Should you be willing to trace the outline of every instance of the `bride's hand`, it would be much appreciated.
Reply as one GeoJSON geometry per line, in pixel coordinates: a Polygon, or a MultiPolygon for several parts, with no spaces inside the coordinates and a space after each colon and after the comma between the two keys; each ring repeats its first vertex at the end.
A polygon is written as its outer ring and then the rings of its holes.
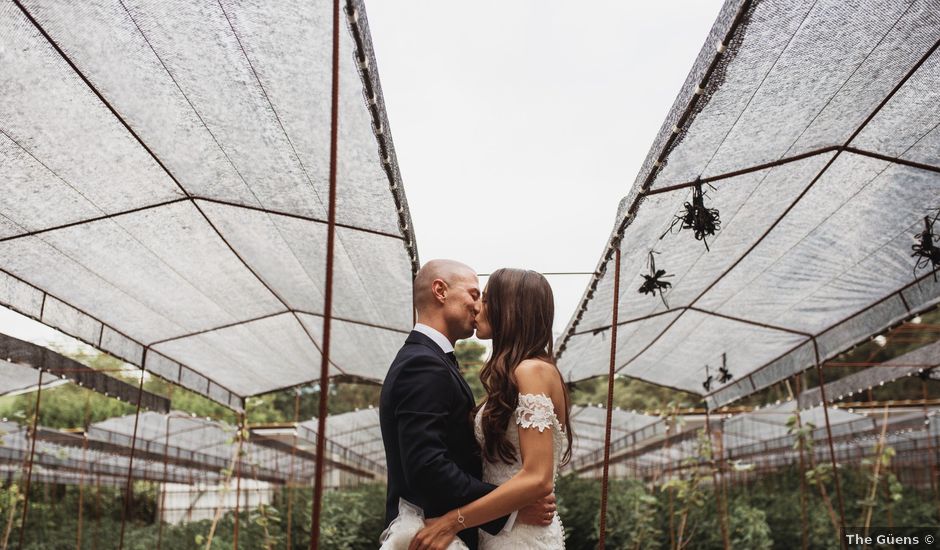
{"type": "Polygon", "coordinates": [[[460,529],[459,524],[456,519],[456,515],[452,512],[437,518],[431,518],[426,520],[425,527],[418,532],[409,546],[409,550],[445,550],[449,546],[456,536],[460,529]]]}
{"type": "Polygon", "coordinates": [[[546,497],[540,499],[518,511],[516,523],[538,526],[547,526],[552,523],[556,510],[556,500],[554,492],[546,497]]]}

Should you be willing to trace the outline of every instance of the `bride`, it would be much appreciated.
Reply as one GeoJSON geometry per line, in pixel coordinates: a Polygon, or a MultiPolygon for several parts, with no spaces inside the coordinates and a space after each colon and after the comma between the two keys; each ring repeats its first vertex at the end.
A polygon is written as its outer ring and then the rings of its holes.
{"type": "MultiPolygon", "coordinates": [[[[492,354],[479,375],[488,396],[476,411],[475,432],[482,451],[484,481],[499,485],[497,489],[465,506],[453,510],[438,518],[431,519],[412,541],[409,550],[436,550],[446,548],[460,530],[483,524],[510,513],[552,493],[559,465],[569,460],[572,439],[567,389],[553,359],[552,329],[554,314],[553,294],[547,280],[538,272],[516,269],[500,269],[492,274],[484,291],[482,308],[477,319],[477,338],[492,339],[492,354]]],[[[481,531],[480,549],[485,550],[514,549],[520,548],[554,550],[564,549],[564,532],[557,512],[548,526],[515,525],[512,529],[493,536],[481,531]]]]}

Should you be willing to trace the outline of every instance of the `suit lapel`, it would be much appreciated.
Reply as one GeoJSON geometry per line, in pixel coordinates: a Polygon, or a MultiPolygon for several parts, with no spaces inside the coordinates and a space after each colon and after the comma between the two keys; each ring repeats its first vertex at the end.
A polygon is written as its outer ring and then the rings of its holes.
{"type": "Polygon", "coordinates": [[[466,381],[460,373],[459,368],[435,342],[425,335],[416,331],[412,331],[406,340],[406,343],[411,343],[420,344],[434,350],[446,367],[457,380],[465,395],[469,401],[471,408],[475,405],[475,399],[469,386],[466,381]]]}

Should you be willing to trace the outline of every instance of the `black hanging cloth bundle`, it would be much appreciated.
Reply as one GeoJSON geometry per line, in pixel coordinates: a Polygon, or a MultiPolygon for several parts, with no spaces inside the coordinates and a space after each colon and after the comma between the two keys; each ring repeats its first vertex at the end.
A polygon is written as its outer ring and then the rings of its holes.
{"type": "Polygon", "coordinates": [[[655,296],[658,292],[665,306],[668,308],[668,304],[664,298],[663,291],[671,287],[671,283],[662,279],[673,276],[667,275],[666,271],[661,269],[657,271],[654,257],[655,251],[650,251],[649,255],[650,275],[642,275],[644,279],[643,284],[639,287],[638,292],[642,294],[650,294],[655,296]]]}
{"type": "Polygon", "coordinates": [[[698,180],[693,188],[692,201],[684,203],[684,209],[682,213],[676,216],[667,233],[672,230],[678,225],[680,230],[685,229],[690,229],[697,240],[702,240],[708,251],[709,247],[705,237],[713,236],[720,228],[720,217],[718,209],[706,207],[704,203],[705,194],[702,189],[702,185],[698,180]]]}
{"type": "Polygon", "coordinates": [[[931,220],[929,216],[924,216],[924,222],[925,226],[924,231],[915,236],[915,243],[912,247],[913,252],[911,256],[917,258],[914,269],[914,273],[921,269],[929,268],[934,271],[933,276],[936,282],[937,276],[936,270],[940,265],[940,247],[937,246],[938,236],[933,233],[933,227],[940,215],[940,209],[937,213],[931,220]]]}

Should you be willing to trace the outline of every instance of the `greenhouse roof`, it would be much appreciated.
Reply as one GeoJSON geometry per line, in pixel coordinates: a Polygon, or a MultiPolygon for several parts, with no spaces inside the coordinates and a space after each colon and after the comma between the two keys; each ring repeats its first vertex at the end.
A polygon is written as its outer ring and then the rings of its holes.
{"type": "MultiPolygon", "coordinates": [[[[0,303],[122,359],[238,410],[246,397],[319,379],[325,291],[331,89],[332,3],[288,1],[271,4],[110,2],[50,3],[26,0],[0,5],[0,52],[5,52],[0,89],[0,303]]],[[[412,322],[411,283],[418,259],[361,1],[354,4],[341,35],[337,181],[331,373],[379,381],[412,322]]]]}
{"type": "MultiPolygon", "coordinates": [[[[180,483],[190,483],[203,480],[220,481],[227,471],[234,471],[239,446],[234,426],[176,411],[165,414],[146,411],[141,413],[137,421],[135,441],[135,415],[117,417],[94,423],[82,434],[37,426],[35,463],[49,471],[82,472],[90,475],[120,477],[128,477],[132,447],[134,457],[132,477],[136,479],[163,480],[180,483]]],[[[304,438],[304,434],[284,445],[277,444],[268,436],[253,433],[242,444],[240,475],[278,484],[310,482],[314,474],[313,438],[304,438]]],[[[359,453],[328,440],[326,462],[328,467],[341,469],[363,477],[372,478],[384,474],[384,468],[365,458],[359,453]]],[[[0,462],[22,464],[30,450],[27,429],[12,422],[0,422],[0,462]]]]}
{"type": "MultiPolygon", "coordinates": [[[[840,400],[846,396],[851,396],[898,379],[915,375],[919,375],[926,370],[940,365],[940,342],[934,342],[889,360],[881,364],[864,369],[826,384],[826,391],[829,399],[840,400]]],[[[822,404],[821,390],[817,387],[804,390],[799,397],[800,408],[804,408],[822,404]]]]}
{"type": "MultiPolygon", "coordinates": [[[[0,360],[0,396],[12,395],[31,392],[36,390],[39,386],[39,371],[27,365],[0,360]]],[[[43,383],[43,389],[68,382],[66,380],[56,379],[50,380],[49,384],[43,383]]]]}
{"type": "Polygon", "coordinates": [[[47,389],[70,381],[95,392],[127,402],[140,402],[141,406],[150,410],[165,413],[170,411],[170,400],[145,390],[139,383],[132,384],[86,365],[53,350],[0,333],[0,357],[7,361],[0,360],[0,395],[30,391],[34,391],[40,388],[47,389]]]}
{"type": "Polygon", "coordinates": [[[897,3],[792,2],[727,0],[628,196],[622,201],[613,233],[580,306],[556,346],[560,369],[571,382],[609,373],[616,250],[621,250],[615,372],[703,396],[712,408],[734,401],[816,364],[940,302],[940,283],[930,262],[912,255],[912,244],[919,243],[940,209],[940,87],[940,5],[934,0],[897,3]],[[694,229],[680,229],[688,212],[694,213],[694,229]],[[709,226],[716,221],[717,233],[709,235],[709,226]],[[705,242],[692,236],[697,228],[705,242]]]}
{"type": "MultiPolygon", "coordinates": [[[[602,453],[605,441],[606,409],[601,407],[576,406],[572,406],[571,415],[573,438],[573,447],[571,453],[571,463],[594,451],[598,451],[602,453]]],[[[659,421],[659,417],[635,413],[614,408],[612,412],[611,431],[611,439],[613,440],[635,432],[659,421]]]]}
{"type": "MultiPolygon", "coordinates": [[[[328,440],[339,447],[350,450],[376,464],[383,472],[386,468],[385,455],[379,420],[379,410],[375,408],[366,408],[355,411],[327,416],[326,436],[328,440]]],[[[309,441],[315,441],[318,423],[317,417],[298,424],[298,435],[309,441]]]]}

